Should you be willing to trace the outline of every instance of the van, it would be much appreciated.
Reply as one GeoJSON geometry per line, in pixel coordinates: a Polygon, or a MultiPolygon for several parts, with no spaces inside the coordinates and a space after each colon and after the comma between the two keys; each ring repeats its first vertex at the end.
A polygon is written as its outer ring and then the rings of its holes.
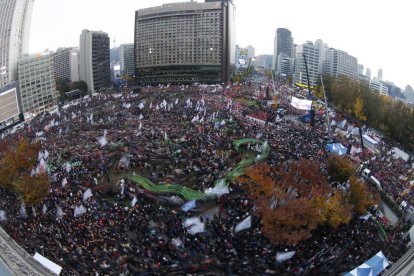
{"type": "Polygon", "coordinates": [[[369,178],[371,175],[371,171],[368,169],[364,169],[361,174],[365,179],[369,179],[369,178]]]}
{"type": "Polygon", "coordinates": [[[374,185],[380,190],[382,190],[382,187],[380,181],[373,176],[370,176],[369,181],[374,185]]]}

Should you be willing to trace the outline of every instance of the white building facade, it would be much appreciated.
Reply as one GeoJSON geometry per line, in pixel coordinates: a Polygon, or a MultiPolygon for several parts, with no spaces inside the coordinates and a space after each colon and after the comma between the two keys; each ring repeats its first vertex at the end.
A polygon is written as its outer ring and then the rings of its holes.
{"type": "Polygon", "coordinates": [[[23,111],[38,114],[38,113],[50,110],[56,105],[58,96],[55,83],[53,61],[53,53],[49,52],[45,52],[28,56],[24,56],[18,63],[18,70],[20,93],[21,95],[23,111]]]}
{"type": "Polygon", "coordinates": [[[356,58],[341,50],[331,48],[325,52],[325,57],[323,69],[324,74],[336,77],[342,76],[346,76],[350,78],[356,79],[358,75],[358,63],[356,58]]]}
{"type": "Polygon", "coordinates": [[[294,71],[293,82],[297,84],[307,86],[308,82],[304,57],[306,57],[307,64],[309,76],[309,80],[311,87],[317,84],[319,73],[319,50],[312,42],[308,42],[301,45],[296,46],[295,70],[294,71]]]}
{"type": "Polygon", "coordinates": [[[79,58],[80,53],[78,47],[72,47],[68,48],[60,48],[54,53],[53,57],[54,63],[55,77],[64,79],[70,82],[76,82],[80,80],[79,73],[79,58]]]}
{"type": "Polygon", "coordinates": [[[0,130],[6,127],[21,120],[20,114],[23,112],[20,103],[20,96],[18,88],[18,61],[23,55],[28,52],[29,44],[29,34],[34,0],[0,0],[0,130]]]}
{"type": "Polygon", "coordinates": [[[0,3],[0,87],[12,81],[17,80],[17,65],[19,60],[24,54],[28,53],[30,25],[34,0],[1,0],[0,3]]]}
{"type": "Polygon", "coordinates": [[[369,86],[371,91],[380,93],[381,94],[389,96],[388,88],[385,83],[375,78],[370,81],[369,86]]]}

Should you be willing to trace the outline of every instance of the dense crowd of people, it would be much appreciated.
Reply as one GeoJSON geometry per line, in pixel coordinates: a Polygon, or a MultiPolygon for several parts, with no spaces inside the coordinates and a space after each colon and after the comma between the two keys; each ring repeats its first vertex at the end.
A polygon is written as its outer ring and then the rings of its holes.
{"type": "MultiPolygon", "coordinates": [[[[319,124],[313,128],[294,119],[303,113],[288,105],[289,94],[297,92],[283,82],[276,82],[275,88],[280,94],[279,101],[288,111],[284,118],[276,114],[272,107],[259,107],[237,104],[236,98],[245,98],[259,101],[266,98],[267,82],[222,87],[217,85],[165,86],[146,87],[139,93],[93,95],[34,118],[20,130],[3,137],[12,140],[23,136],[33,141],[41,141],[43,152],[39,162],[45,164],[52,181],[50,193],[39,206],[25,207],[14,194],[1,189],[0,210],[4,210],[7,218],[1,225],[30,255],[38,252],[63,267],[62,275],[91,273],[129,275],[197,273],[226,274],[339,274],[353,269],[381,250],[394,263],[405,251],[405,241],[398,229],[390,229],[387,239],[381,238],[377,225],[372,221],[356,217],[348,224],[335,229],[319,228],[310,239],[293,246],[272,245],[261,233],[259,218],[254,215],[254,206],[248,194],[236,183],[230,184],[230,193],[211,200],[197,202],[197,207],[189,212],[182,211],[183,199],[173,195],[158,195],[147,191],[125,178],[129,174],[143,175],[155,183],[179,183],[193,189],[203,191],[210,188],[243,158],[243,154],[258,154],[260,149],[251,145],[238,152],[234,149],[233,141],[242,138],[255,138],[267,141],[272,148],[267,162],[274,166],[291,159],[301,158],[319,160],[322,172],[326,173],[326,140],[325,127],[319,124]],[[203,232],[191,234],[182,221],[195,216],[206,226],[203,232]],[[235,233],[234,226],[252,214],[251,228],[235,233]],[[267,122],[251,120],[247,116],[264,109],[270,116],[267,122]],[[291,259],[282,261],[276,259],[277,253],[292,252],[296,253],[291,259]]],[[[383,171],[383,179],[400,194],[396,179],[401,171],[409,168],[393,159],[389,174],[383,171]]],[[[387,156],[379,157],[370,163],[371,167],[383,168],[387,156]]]]}

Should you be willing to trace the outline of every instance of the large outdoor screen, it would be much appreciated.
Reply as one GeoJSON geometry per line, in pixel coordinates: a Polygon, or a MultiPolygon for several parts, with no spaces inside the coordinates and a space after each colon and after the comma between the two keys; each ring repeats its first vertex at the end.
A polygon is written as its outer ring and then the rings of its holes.
{"type": "Polygon", "coordinates": [[[17,96],[17,88],[12,88],[1,92],[0,93],[0,122],[3,122],[20,114],[19,110],[17,96]]]}

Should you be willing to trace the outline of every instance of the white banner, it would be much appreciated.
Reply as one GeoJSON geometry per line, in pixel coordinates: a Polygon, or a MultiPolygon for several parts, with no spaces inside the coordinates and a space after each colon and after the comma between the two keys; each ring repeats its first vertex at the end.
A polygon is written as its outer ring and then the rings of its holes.
{"type": "Polygon", "coordinates": [[[302,110],[311,110],[312,106],[312,101],[308,100],[301,99],[294,97],[292,97],[291,105],[296,108],[302,110]]]}

